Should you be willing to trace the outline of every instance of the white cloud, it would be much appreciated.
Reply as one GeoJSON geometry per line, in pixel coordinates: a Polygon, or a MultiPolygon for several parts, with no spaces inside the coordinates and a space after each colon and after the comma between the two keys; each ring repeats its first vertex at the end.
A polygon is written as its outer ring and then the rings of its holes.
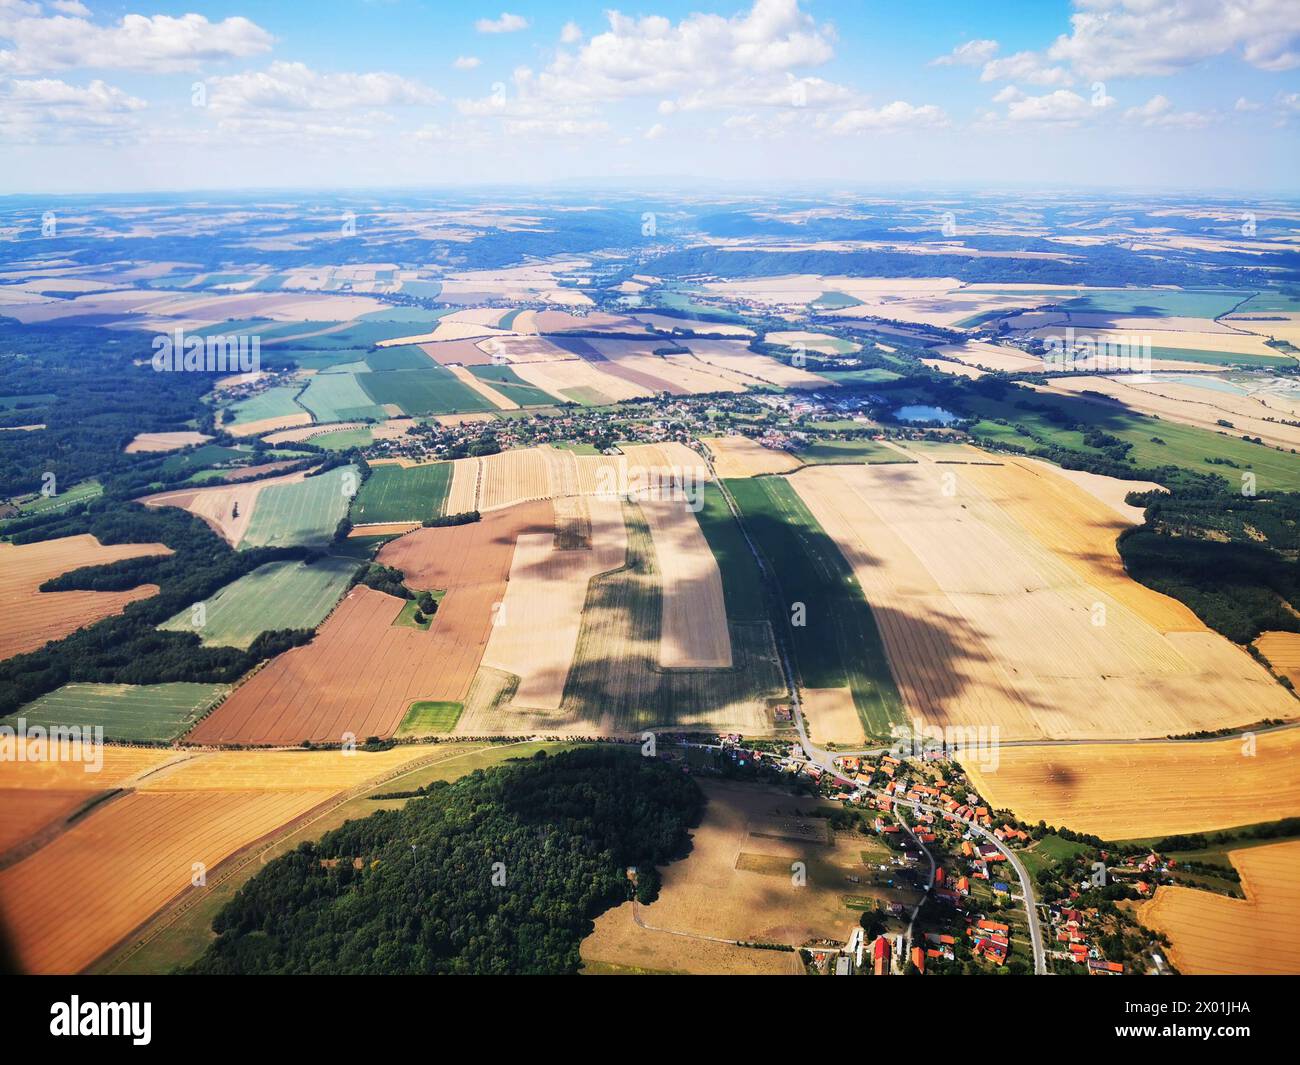
{"type": "Polygon", "coordinates": [[[436,91],[410,79],[383,72],[361,73],[319,73],[300,63],[274,62],[266,70],[213,78],[209,84],[211,106],[216,110],[227,112],[284,111],[337,111],[407,105],[429,105],[442,98],[436,91]]]}
{"type": "Polygon", "coordinates": [[[978,39],[965,42],[957,46],[949,53],[931,60],[929,66],[976,66],[991,60],[996,54],[999,48],[999,42],[991,39],[978,39]]]}
{"type": "Polygon", "coordinates": [[[56,142],[74,140],[118,138],[137,129],[135,114],[147,107],[145,101],[96,79],[83,87],[52,78],[26,79],[0,78],[0,140],[12,142],[56,142]]]}
{"type": "Polygon", "coordinates": [[[1094,118],[1111,108],[1116,102],[1113,97],[1102,95],[1086,98],[1070,90],[1060,89],[1050,93],[1038,96],[1027,95],[1014,87],[1007,87],[995,97],[996,102],[1007,103],[1006,120],[1019,123],[1042,123],[1076,125],[1094,118]]]}
{"type": "Polygon", "coordinates": [[[1234,105],[1234,110],[1238,112],[1250,112],[1259,111],[1263,105],[1250,100],[1245,97],[1239,97],[1234,105]]]}
{"type": "Polygon", "coordinates": [[[471,70],[481,66],[481,58],[474,56],[458,56],[453,63],[454,68],[460,70],[471,70]]]}
{"type": "Polygon", "coordinates": [[[1051,60],[1068,63],[1084,77],[1095,78],[1169,75],[1200,61],[1228,53],[1237,53],[1250,65],[1272,72],[1300,67],[1300,5],[1293,0],[1175,0],[1161,3],[1154,0],[1075,0],[1080,10],[1071,17],[1071,33],[1059,36],[1047,52],[1051,60]]]}
{"type": "Polygon", "coordinates": [[[691,14],[675,24],[661,16],[632,18],[608,11],[609,30],[591,38],[577,52],[562,52],[538,78],[539,90],[556,99],[612,100],[644,95],[667,95],[678,91],[705,89],[822,64],[833,56],[834,30],[828,25],[819,25],[799,7],[798,0],[756,0],[749,12],[729,18],[710,14],[691,14]]]}
{"type": "Polygon", "coordinates": [[[776,108],[843,108],[863,101],[859,95],[850,89],[814,76],[802,78],[788,73],[784,79],[752,78],[692,92],[673,100],[662,101],[659,107],[661,113],[715,109],[761,107],[776,108]]]}
{"type": "Polygon", "coordinates": [[[62,14],[81,17],[90,17],[91,13],[89,9],[78,0],[51,0],[48,6],[62,14]]]}
{"type": "Polygon", "coordinates": [[[540,117],[542,118],[511,119],[504,122],[503,128],[507,135],[514,136],[567,137],[591,136],[608,133],[610,129],[609,123],[601,120],[569,118],[540,117]]]}
{"type": "Polygon", "coordinates": [[[981,73],[981,81],[1017,81],[1040,86],[1067,85],[1072,83],[1071,75],[1066,69],[1046,63],[1041,56],[1034,52],[1024,51],[1003,58],[991,60],[985,64],[981,73]]]}
{"type": "Polygon", "coordinates": [[[1177,112],[1169,99],[1161,94],[1157,94],[1141,105],[1130,108],[1125,111],[1124,116],[1127,121],[1138,123],[1145,127],[1158,127],[1201,128],[1209,123],[1214,117],[1206,113],[1190,111],[1177,112]]]}
{"type": "Polygon", "coordinates": [[[583,39],[583,32],[576,22],[568,21],[562,29],[560,39],[563,44],[575,44],[579,42],[583,39]]]}
{"type": "Polygon", "coordinates": [[[948,117],[941,108],[930,104],[917,106],[903,101],[896,101],[878,108],[857,108],[846,112],[829,125],[832,132],[844,134],[878,131],[897,131],[909,129],[941,127],[948,124],[948,117]]]}
{"type": "Polygon", "coordinates": [[[246,18],[232,17],[215,23],[196,13],[180,16],[127,14],[115,25],[97,25],[79,14],[44,17],[31,16],[29,4],[0,8],[0,38],[13,44],[0,52],[0,71],[27,74],[74,68],[135,70],[156,73],[196,70],[202,63],[252,56],[269,51],[273,39],[269,33],[246,18]]]}
{"type": "Polygon", "coordinates": [[[649,140],[656,140],[661,138],[667,133],[667,127],[662,123],[655,123],[644,132],[644,139],[649,140]]]}
{"type": "Polygon", "coordinates": [[[522,16],[506,12],[501,14],[497,19],[480,18],[476,21],[475,28],[479,33],[492,34],[516,32],[527,28],[530,24],[528,19],[522,16]]]}

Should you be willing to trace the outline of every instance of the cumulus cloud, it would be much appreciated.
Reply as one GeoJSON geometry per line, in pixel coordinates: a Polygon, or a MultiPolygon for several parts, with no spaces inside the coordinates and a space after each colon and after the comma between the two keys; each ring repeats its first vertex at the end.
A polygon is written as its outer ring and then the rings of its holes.
{"type": "Polygon", "coordinates": [[[562,29],[560,37],[561,43],[566,44],[575,44],[581,41],[583,37],[583,32],[576,22],[568,21],[562,29]]]}
{"type": "Polygon", "coordinates": [[[999,48],[999,42],[991,39],[980,39],[965,42],[957,46],[949,53],[931,60],[929,66],[976,66],[989,61],[995,56],[999,48]]]}
{"type": "Polygon", "coordinates": [[[474,56],[458,56],[453,63],[454,69],[465,70],[471,70],[481,66],[481,58],[474,56]]]}
{"type": "Polygon", "coordinates": [[[987,62],[981,71],[981,81],[1017,81],[1039,86],[1070,85],[1073,79],[1065,68],[1046,63],[1039,54],[1028,51],[1024,51],[987,62]]]}
{"type": "Polygon", "coordinates": [[[0,140],[15,142],[50,142],[121,137],[123,133],[136,130],[135,114],[147,108],[144,101],[100,80],[81,86],[50,78],[20,79],[0,78],[0,140]]]}
{"type": "Polygon", "coordinates": [[[1061,89],[1039,96],[1028,95],[1012,86],[1008,86],[996,95],[995,102],[1007,104],[1006,119],[1017,123],[1039,123],[1077,125],[1093,118],[1113,107],[1116,102],[1114,98],[1104,94],[1086,98],[1071,90],[1061,89]]]}
{"type": "Polygon", "coordinates": [[[0,50],[0,73],[31,74],[75,68],[132,70],[159,73],[196,70],[200,64],[258,55],[271,49],[272,35],[244,17],[231,17],[214,23],[198,13],[179,16],[127,14],[112,26],[93,23],[76,5],[69,5],[70,13],[46,17],[32,13],[34,5],[22,4],[0,6],[0,38],[12,46],[0,50]]]}
{"type": "Polygon", "coordinates": [[[520,15],[509,13],[503,13],[496,19],[480,18],[475,23],[475,28],[479,33],[492,34],[507,33],[521,31],[527,28],[530,24],[528,19],[520,15]]]}
{"type": "Polygon", "coordinates": [[[436,91],[411,79],[383,72],[361,73],[319,73],[298,62],[274,62],[266,70],[214,78],[209,82],[211,106],[218,111],[235,112],[280,111],[337,111],[392,106],[433,104],[441,98],[436,91]]]}
{"type": "Polygon", "coordinates": [[[662,138],[668,130],[663,123],[655,123],[644,132],[644,139],[649,140],[656,140],[662,138]]]}
{"type": "Polygon", "coordinates": [[[1164,95],[1158,94],[1153,96],[1144,104],[1127,109],[1124,114],[1126,120],[1147,127],[1164,127],[1201,128],[1209,123],[1213,116],[1207,113],[1191,111],[1178,112],[1171,101],[1164,95]]]}
{"type": "Polygon", "coordinates": [[[1052,61],[1068,63],[1085,77],[1095,78],[1167,75],[1209,58],[1233,52],[1256,68],[1272,71],[1290,70],[1300,66],[1300,5],[1293,0],[1179,0],[1157,3],[1152,0],[1075,0],[1079,11],[1071,17],[1071,33],[1059,36],[1046,53],[1052,61]]]}
{"type": "Polygon", "coordinates": [[[831,133],[852,134],[866,132],[883,132],[922,128],[932,128],[948,125],[948,118],[944,111],[935,105],[915,105],[902,101],[896,101],[878,108],[857,108],[847,111],[830,124],[831,133]]]}

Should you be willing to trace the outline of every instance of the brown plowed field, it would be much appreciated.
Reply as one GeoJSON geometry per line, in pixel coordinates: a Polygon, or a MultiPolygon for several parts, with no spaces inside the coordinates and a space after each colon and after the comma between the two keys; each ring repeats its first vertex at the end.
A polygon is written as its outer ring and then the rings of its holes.
{"type": "Polygon", "coordinates": [[[209,873],[226,857],[330,798],[331,791],[250,793],[246,792],[134,793],[107,803],[41,849],[0,874],[0,908],[23,970],[36,973],[74,973],[82,970],[176,896],[190,888],[195,862],[203,863],[209,873]]]}
{"type": "Polygon", "coordinates": [[[360,741],[371,735],[386,736],[393,734],[413,700],[463,701],[492,629],[493,607],[503,599],[516,539],[521,533],[553,531],[552,505],[544,502],[497,511],[470,525],[417,530],[383,547],[376,560],[402,570],[411,588],[447,591],[428,630],[392,625],[404,603],[363,586],[353,589],[309,645],[291,650],[271,661],[192,731],[189,738],[199,743],[293,744],[305,739],[338,744],[349,731],[360,741]]]}
{"type": "Polygon", "coordinates": [[[80,591],[40,592],[39,587],[47,580],[79,568],[148,556],[169,555],[172,551],[163,544],[143,544],[101,545],[95,537],[84,534],[24,545],[0,544],[0,660],[31,651],[105,618],[122,612],[129,603],[158,594],[158,586],[150,584],[119,592],[80,591]]]}

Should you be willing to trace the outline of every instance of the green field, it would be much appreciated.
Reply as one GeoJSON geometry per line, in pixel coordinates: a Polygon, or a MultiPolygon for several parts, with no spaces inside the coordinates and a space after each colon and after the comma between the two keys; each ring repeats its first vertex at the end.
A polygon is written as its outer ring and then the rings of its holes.
{"type": "Polygon", "coordinates": [[[362,420],[366,419],[383,420],[386,416],[381,406],[371,401],[371,397],[362,389],[357,374],[335,370],[331,372],[322,372],[312,376],[305,391],[299,399],[300,405],[310,410],[317,421],[324,423],[362,420]]]}
{"type": "Polygon", "coordinates": [[[841,385],[872,384],[896,380],[900,375],[894,371],[877,367],[846,371],[818,370],[819,375],[841,385]]]}
{"type": "Polygon", "coordinates": [[[854,439],[850,440],[827,440],[819,441],[795,452],[796,457],[807,464],[886,463],[905,463],[911,460],[892,448],[871,439],[854,439]]]}
{"type": "Polygon", "coordinates": [[[492,411],[494,407],[490,402],[456,379],[449,371],[432,365],[426,369],[358,373],[355,378],[377,405],[396,404],[406,414],[413,415],[492,411]]]}
{"type": "Polygon", "coordinates": [[[321,434],[311,438],[311,444],[333,451],[343,451],[354,447],[363,448],[373,443],[373,431],[367,427],[361,428],[338,430],[321,434]]]}
{"type": "Polygon", "coordinates": [[[454,728],[463,710],[463,704],[458,702],[421,701],[412,704],[397,731],[396,736],[400,737],[450,733],[454,728]]]}
{"type": "Polygon", "coordinates": [[[401,345],[401,346],[381,348],[367,354],[364,360],[366,367],[371,371],[412,370],[427,369],[436,364],[423,350],[414,345],[401,345]]]}
{"type": "Polygon", "coordinates": [[[1083,293],[1075,297],[1064,294],[1060,297],[1060,306],[1067,311],[1086,313],[1106,313],[1125,316],[1146,317],[1195,317],[1211,319],[1227,313],[1251,295],[1250,291],[1232,290],[1118,289],[1106,289],[1083,293]]]}
{"type": "Polygon", "coordinates": [[[202,628],[194,627],[191,609],[182,611],[159,626],[161,630],[198,633],[204,645],[247,648],[261,632],[285,629],[314,629],[322,622],[345,592],[358,564],[357,560],[326,557],[308,563],[303,561],[280,561],[266,564],[221,589],[205,601],[206,615],[202,628]]]}
{"type": "Polygon", "coordinates": [[[213,444],[204,444],[193,450],[168,456],[161,465],[161,472],[168,476],[178,475],[222,464],[239,462],[250,458],[250,452],[213,444]]]}
{"type": "Polygon", "coordinates": [[[839,291],[825,291],[811,303],[812,307],[822,309],[841,309],[860,305],[862,301],[839,291]]]}
{"type": "Polygon", "coordinates": [[[182,683],[149,685],[68,684],[21,707],[16,716],[24,718],[29,726],[103,726],[105,739],[129,742],[168,742],[186,732],[198,718],[229,690],[225,685],[182,683]]]}
{"type": "Polygon", "coordinates": [[[751,479],[728,479],[725,483],[741,510],[747,529],[779,582],[785,617],[777,620],[792,635],[795,658],[802,685],[813,688],[849,687],[867,735],[888,738],[891,725],[905,722],[904,708],[890,672],[881,637],[868,603],[842,554],[785,478],[766,476],[751,479]],[[789,625],[796,602],[804,604],[804,625],[789,625]]]}
{"type": "Polygon", "coordinates": [[[72,486],[66,490],[50,496],[41,496],[19,505],[20,512],[25,516],[47,513],[63,509],[72,505],[100,497],[103,493],[103,486],[97,480],[88,480],[72,486]]]}
{"type": "Polygon", "coordinates": [[[504,365],[482,365],[468,368],[472,374],[521,406],[549,406],[555,402],[554,397],[541,389],[524,381],[511,367],[504,365]]]}
{"type": "Polygon", "coordinates": [[[237,401],[226,408],[226,419],[224,424],[236,426],[272,418],[278,418],[305,413],[305,409],[294,400],[299,388],[292,386],[282,386],[268,389],[242,400],[237,401]]]}
{"type": "Polygon", "coordinates": [[[1300,464],[1295,455],[1224,434],[1144,415],[1112,402],[1038,395],[1017,400],[1028,404],[1030,409],[1019,408],[1012,402],[967,394],[967,405],[980,418],[970,429],[973,435],[1034,450],[1036,441],[1017,432],[1016,423],[1048,443],[1099,456],[1102,452],[1084,444],[1084,434],[1073,427],[1079,425],[1094,427],[1133,445],[1129,455],[1135,468],[1148,469],[1169,465],[1203,474],[1215,474],[1227,480],[1233,488],[1239,488],[1243,471],[1255,472],[1258,491],[1300,491],[1300,464]],[[1055,421],[1037,406],[1060,412],[1055,421]],[[1000,418],[1012,424],[997,424],[1000,418]]]}
{"type": "MultiPolygon", "coordinates": [[[[1200,363],[1209,365],[1238,366],[1256,368],[1293,368],[1298,364],[1295,359],[1283,354],[1273,355],[1250,354],[1167,347],[1151,347],[1151,356],[1154,361],[1165,360],[1200,363]]],[[[1161,368],[1156,364],[1155,369],[1161,368]]]]}
{"type": "Polygon", "coordinates": [[[704,490],[704,505],[697,515],[701,529],[717,561],[722,579],[727,617],[732,621],[759,621],[767,619],[767,607],[758,567],[720,490],[714,483],[708,483],[704,490]]]}
{"type": "Polygon", "coordinates": [[[254,546],[325,545],[331,540],[339,522],[347,513],[350,500],[344,493],[345,477],[356,479],[356,467],[344,466],[300,482],[271,486],[264,489],[258,497],[252,519],[240,547],[254,546]]]}
{"type": "Polygon", "coordinates": [[[356,525],[427,520],[443,514],[450,483],[452,463],[443,462],[430,465],[405,468],[393,465],[374,466],[352,505],[351,519],[356,525]]]}

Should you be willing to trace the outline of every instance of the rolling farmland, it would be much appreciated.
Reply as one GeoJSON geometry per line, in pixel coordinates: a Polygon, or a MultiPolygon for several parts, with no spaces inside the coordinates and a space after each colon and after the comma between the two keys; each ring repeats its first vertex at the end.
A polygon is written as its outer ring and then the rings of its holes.
{"type": "Polygon", "coordinates": [[[198,633],[205,645],[247,648],[261,632],[283,629],[314,629],[327,615],[343,594],[358,565],[357,560],[327,557],[310,562],[290,561],[268,563],[221,589],[204,602],[205,616],[202,626],[195,626],[193,609],[180,612],[158,627],[167,631],[198,633]]]}

